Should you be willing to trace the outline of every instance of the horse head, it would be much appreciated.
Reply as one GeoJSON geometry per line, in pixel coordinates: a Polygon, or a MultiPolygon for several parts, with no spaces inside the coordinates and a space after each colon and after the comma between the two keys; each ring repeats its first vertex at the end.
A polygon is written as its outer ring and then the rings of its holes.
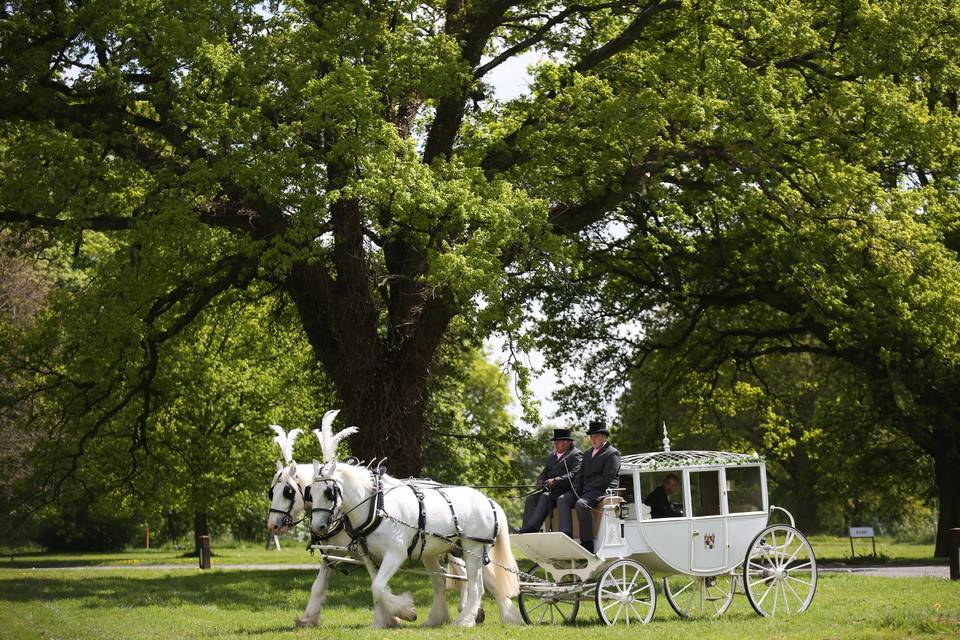
{"type": "Polygon", "coordinates": [[[349,427],[333,434],[332,424],[339,411],[331,411],[324,415],[321,429],[313,431],[320,443],[324,462],[313,460],[313,481],[310,488],[313,506],[311,521],[311,530],[316,534],[321,536],[336,522],[340,515],[340,505],[343,496],[341,474],[350,465],[342,465],[338,471],[337,446],[342,440],[358,431],[357,427],[349,427]]]}
{"type": "Polygon", "coordinates": [[[303,430],[294,429],[287,433],[278,425],[270,425],[277,434],[274,439],[280,448],[285,464],[278,461],[268,494],[271,504],[269,511],[267,525],[269,531],[276,535],[285,533],[302,514],[307,500],[304,489],[312,479],[293,459],[293,448],[296,439],[303,430]]]}

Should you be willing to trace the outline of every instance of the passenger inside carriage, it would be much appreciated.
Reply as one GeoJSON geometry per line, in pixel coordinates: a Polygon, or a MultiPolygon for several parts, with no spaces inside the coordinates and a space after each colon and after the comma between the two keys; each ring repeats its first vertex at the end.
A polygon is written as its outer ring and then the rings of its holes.
{"type": "Polygon", "coordinates": [[[670,496],[680,484],[679,476],[669,472],[665,477],[662,484],[649,493],[642,502],[651,508],[651,518],[657,518],[682,517],[683,513],[675,508],[670,500],[670,496]]]}

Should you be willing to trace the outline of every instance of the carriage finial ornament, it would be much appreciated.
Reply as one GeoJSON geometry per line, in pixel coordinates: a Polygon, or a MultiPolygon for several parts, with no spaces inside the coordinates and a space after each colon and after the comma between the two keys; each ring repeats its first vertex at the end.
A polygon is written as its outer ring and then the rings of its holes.
{"type": "Polygon", "coordinates": [[[662,441],[663,445],[664,452],[670,452],[670,439],[669,439],[665,422],[663,420],[662,425],[663,433],[664,437],[662,441]]]}

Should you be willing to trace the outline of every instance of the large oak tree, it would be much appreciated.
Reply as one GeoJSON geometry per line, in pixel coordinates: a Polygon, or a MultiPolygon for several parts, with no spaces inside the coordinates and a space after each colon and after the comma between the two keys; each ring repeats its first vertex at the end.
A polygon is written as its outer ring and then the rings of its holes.
{"type": "MultiPolygon", "coordinates": [[[[687,257],[708,250],[695,303],[728,304],[756,290],[725,287],[729,277],[709,278],[717,255],[730,274],[763,277],[769,262],[793,276],[794,289],[772,287],[787,318],[807,318],[805,305],[848,302],[828,274],[854,278],[863,264],[845,256],[852,249],[871,256],[856,238],[875,210],[893,209],[913,219],[921,206],[947,218],[957,164],[952,140],[957,129],[957,11],[950,2],[633,1],[523,2],[488,0],[433,2],[162,2],[86,1],[3,4],[0,218],[7,223],[45,228],[69,238],[91,228],[123,236],[129,259],[123,277],[137,279],[144,338],[134,376],[118,400],[148,408],[157,349],[222,292],[262,280],[293,301],[316,357],[335,385],[348,421],[364,425],[353,447],[362,457],[391,456],[396,473],[416,473],[422,464],[422,415],[431,365],[454,317],[482,331],[521,323],[526,284],[540,283],[553,292],[579,277],[575,244],[612,219],[628,226],[644,251],[626,258],[655,273],[638,284],[647,294],[689,293],[661,249],[687,257]],[[534,48],[544,56],[529,95],[503,104],[493,100],[487,78],[496,67],[534,48]],[[823,252],[804,253],[804,230],[825,241],[848,232],[850,242],[823,245],[823,252]],[[919,200],[897,188],[909,177],[923,190],[919,200]]],[[[631,318],[656,324],[663,303],[631,318]]],[[[843,352],[867,367],[878,351],[843,352]]],[[[553,335],[579,343],[592,337],[560,328],[553,335]]],[[[803,328],[838,342],[829,324],[803,328]]],[[[597,311],[619,320],[615,297],[597,311]]]]}

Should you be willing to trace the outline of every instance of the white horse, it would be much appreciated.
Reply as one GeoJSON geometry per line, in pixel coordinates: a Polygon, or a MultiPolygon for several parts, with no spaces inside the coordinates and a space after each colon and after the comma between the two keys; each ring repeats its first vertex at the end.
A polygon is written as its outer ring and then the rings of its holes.
{"type": "MultiPolygon", "coordinates": [[[[277,425],[270,426],[278,434],[273,439],[279,446],[286,465],[277,460],[277,470],[268,493],[271,503],[268,519],[268,530],[275,535],[283,535],[294,523],[302,518],[307,504],[311,502],[310,488],[314,475],[314,464],[297,464],[293,459],[293,446],[301,430],[294,429],[287,433],[277,425]]],[[[321,610],[326,598],[331,567],[322,555],[317,576],[311,587],[310,597],[302,615],[295,619],[296,626],[303,627],[317,626],[321,610]]],[[[313,430],[320,443],[324,461],[330,463],[335,462],[338,443],[344,438],[355,432],[356,428],[345,429],[334,435],[332,431],[332,424],[339,412],[335,410],[326,412],[322,420],[322,430],[313,430]]],[[[339,526],[322,537],[326,544],[345,548],[352,539],[339,526]]],[[[459,563],[451,562],[449,571],[455,575],[464,573],[459,563]]],[[[368,561],[366,566],[372,580],[376,575],[376,567],[368,561]]],[[[406,619],[415,620],[415,612],[406,611],[406,619]]],[[[465,600],[466,589],[458,585],[461,590],[461,601],[465,600]]]]}
{"type": "Polygon", "coordinates": [[[405,482],[360,466],[335,462],[323,465],[314,460],[312,531],[320,536],[339,520],[359,543],[365,554],[380,558],[380,565],[372,584],[375,627],[395,626],[398,618],[407,620],[414,607],[410,594],[393,595],[389,589],[389,581],[406,560],[419,558],[431,575],[433,586],[433,602],[425,626],[435,626],[450,622],[439,558],[446,553],[462,549],[466,572],[466,600],[455,623],[467,627],[474,626],[486,581],[499,608],[503,623],[520,624],[520,616],[510,599],[518,594],[517,566],[510,547],[506,516],[501,507],[478,491],[468,487],[448,487],[427,483],[405,482]]]}
{"type": "MultiPolygon", "coordinates": [[[[301,519],[310,500],[310,488],[314,473],[313,464],[297,464],[293,459],[293,445],[301,430],[296,428],[287,433],[278,425],[270,425],[277,433],[274,440],[279,446],[287,466],[277,461],[277,470],[268,493],[271,503],[268,519],[268,530],[275,535],[285,534],[295,522],[301,519]]],[[[326,599],[330,567],[322,555],[318,573],[311,588],[310,597],[304,612],[295,622],[297,627],[317,626],[322,607],[326,599]]],[[[323,432],[330,435],[325,439],[319,431],[314,430],[320,440],[324,460],[336,460],[336,446],[340,440],[354,431],[348,428],[333,436],[331,426],[339,411],[327,411],[322,420],[323,432]]],[[[346,546],[351,538],[341,529],[326,538],[328,545],[346,546]]],[[[371,571],[371,578],[376,574],[371,571]]]]}

